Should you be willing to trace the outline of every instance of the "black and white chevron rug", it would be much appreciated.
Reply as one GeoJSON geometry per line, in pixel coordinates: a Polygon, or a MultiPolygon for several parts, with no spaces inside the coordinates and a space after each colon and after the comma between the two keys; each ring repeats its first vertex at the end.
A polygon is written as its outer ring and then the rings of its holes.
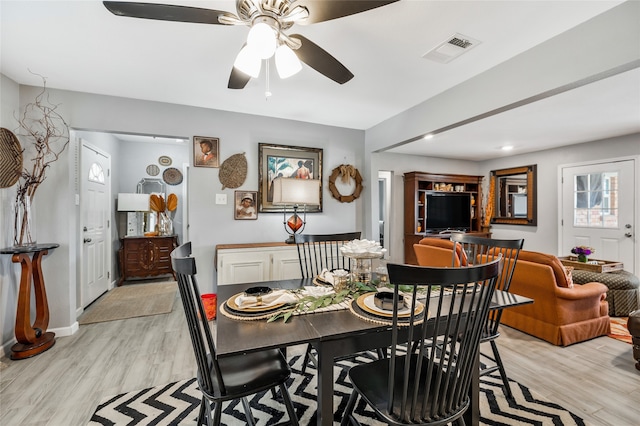
{"type": "MultiPolygon", "coordinates": [[[[195,425],[201,397],[196,380],[192,378],[158,387],[122,394],[104,399],[98,406],[91,419],[89,425],[195,425]]],[[[510,385],[516,402],[509,405],[502,391],[501,380],[496,372],[496,377],[487,376],[481,377],[481,424],[510,426],[517,424],[546,425],[585,425],[580,417],[549,401],[513,380],[510,385]]],[[[312,425],[316,423],[316,370],[310,365],[305,374],[301,374],[302,356],[295,356],[290,359],[293,373],[288,386],[301,425],[312,425]]],[[[250,399],[253,415],[259,425],[273,425],[288,420],[286,410],[280,399],[274,401],[271,392],[263,392],[250,399]]],[[[348,369],[356,363],[375,359],[373,354],[364,354],[353,360],[339,362],[335,368],[334,406],[336,410],[334,424],[338,424],[351,392],[351,387],[347,377],[348,369]]],[[[241,402],[229,402],[224,407],[221,424],[231,426],[246,424],[241,402]]],[[[356,408],[356,416],[363,425],[378,426],[383,424],[375,419],[374,413],[368,410],[360,401],[356,408]]]]}

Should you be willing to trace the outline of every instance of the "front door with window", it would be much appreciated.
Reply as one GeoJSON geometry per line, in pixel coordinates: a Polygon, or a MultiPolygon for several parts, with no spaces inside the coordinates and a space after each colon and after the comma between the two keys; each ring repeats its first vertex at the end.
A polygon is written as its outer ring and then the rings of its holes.
{"type": "Polygon", "coordinates": [[[634,160],[625,160],[612,162],[562,168],[562,225],[561,254],[568,255],[573,246],[586,246],[594,248],[595,252],[590,258],[623,262],[625,271],[635,272],[636,252],[637,248],[634,242],[635,195],[634,160]]]}
{"type": "Polygon", "coordinates": [[[110,261],[109,232],[108,223],[110,211],[109,197],[110,191],[110,179],[109,175],[110,157],[82,141],[81,160],[81,192],[80,201],[82,234],[82,271],[81,304],[83,308],[87,306],[102,294],[108,290],[109,284],[109,265],[110,261]]]}

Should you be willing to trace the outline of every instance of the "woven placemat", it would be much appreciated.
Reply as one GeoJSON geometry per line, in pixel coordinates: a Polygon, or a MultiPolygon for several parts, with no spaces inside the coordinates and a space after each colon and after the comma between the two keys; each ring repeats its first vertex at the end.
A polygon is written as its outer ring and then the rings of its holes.
{"type": "Polygon", "coordinates": [[[0,188],[7,188],[13,186],[18,180],[20,178],[23,165],[23,158],[21,145],[13,132],[5,128],[0,128],[0,188]]]}
{"type": "Polygon", "coordinates": [[[219,174],[219,179],[222,184],[222,189],[229,188],[238,188],[245,182],[247,173],[247,160],[244,152],[242,153],[233,155],[225,160],[220,167],[219,174]]]}
{"type": "MultiPolygon", "coordinates": [[[[391,318],[387,320],[387,319],[377,317],[370,314],[365,311],[358,306],[355,300],[349,304],[349,308],[350,312],[360,319],[377,324],[384,325],[393,325],[393,321],[391,318]]],[[[426,307],[424,311],[415,317],[414,324],[421,324],[424,320],[426,307]]],[[[409,326],[409,317],[405,320],[398,320],[398,327],[404,327],[409,326]]]]}

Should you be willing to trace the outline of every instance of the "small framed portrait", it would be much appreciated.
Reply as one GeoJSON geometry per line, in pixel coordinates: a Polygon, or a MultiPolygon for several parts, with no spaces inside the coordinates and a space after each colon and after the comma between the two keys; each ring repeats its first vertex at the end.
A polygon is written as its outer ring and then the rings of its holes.
{"type": "Polygon", "coordinates": [[[211,137],[193,136],[194,167],[200,167],[219,168],[219,139],[211,137]]]}
{"type": "Polygon", "coordinates": [[[257,219],[258,215],[257,208],[256,210],[257,191],[235,191],[234,215],[234,219],[239,220],[253,220],[257,219]]]}

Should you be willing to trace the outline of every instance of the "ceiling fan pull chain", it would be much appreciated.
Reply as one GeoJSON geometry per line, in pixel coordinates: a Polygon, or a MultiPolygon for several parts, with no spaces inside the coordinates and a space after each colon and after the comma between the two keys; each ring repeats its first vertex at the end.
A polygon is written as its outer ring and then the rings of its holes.
{"type": "Polygon", "coordinates": [[[268,100],[272,95],[272,94],[270,90],[270,76],[269,59],[265,59],[265,80],[266,84],[265,95],[266,100],[268,100]]]}

